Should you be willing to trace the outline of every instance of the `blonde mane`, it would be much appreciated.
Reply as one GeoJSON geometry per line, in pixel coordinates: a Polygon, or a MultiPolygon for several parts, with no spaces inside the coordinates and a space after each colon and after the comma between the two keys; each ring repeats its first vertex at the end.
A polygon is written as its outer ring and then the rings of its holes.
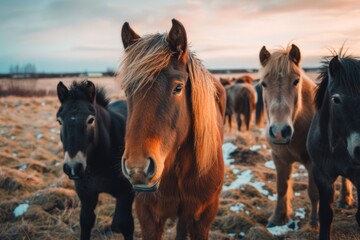
{"type": "Polygon", "coordinates": [[[279,49],[273,50],[275,51],[271,53],[271,56],[265,66],[261,68],[259,72],[260,74],[260,79],[264,79],[267,75],[275,75],[279,73],[280,72],[285,75],[287,75],[292,72],[295,71],[299,73],[299,74],[302,73],[301,68],[300,68],[294,63],[289,59],[289,53],[291,49],[291,45],[288,45],[286,49],[281,48],[279,49]]]}
{"type": "MultiPolygon", "coordinates": [[[[194,132],[194,143],[196,162],[200,174],[206,173],[213,165],[217,163],[216,159],[218,155],[220,140],[220,133],[217,124],[217,109],[215,79],[202,64],[200,60],[189,49],[187,66],[189,71],[189,79],[191,83],[191,94],[192,112],[194,124],[193,128],[194,132]]],[[[157,79],[158,74],[167,67],[174,52],[170,49],[166,39],[168,34],[145,35],[125,50],[124,56],[121,62],[119,72],[122,87],[128,94],[133,95],[137,92],[146,89],[145,86],[151,86],[157,79]]]]}

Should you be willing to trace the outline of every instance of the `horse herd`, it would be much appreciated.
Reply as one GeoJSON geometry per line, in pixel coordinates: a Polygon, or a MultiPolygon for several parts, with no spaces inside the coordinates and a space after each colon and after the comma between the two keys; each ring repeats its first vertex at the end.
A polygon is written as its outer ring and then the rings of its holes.
{"type": "MultiPolygon", "coordinates": [[[[301,55],[299,48],[294,45],[282,50],[276,50],[271,53],[264,47],[260,51],[260,83],[254,88],[247,78],[224,87],[227,83],[214,78],[189,48],[185,28],[179,21],[173,19],[169,33],[140,36],[126,22],[122,28],[122,40],[124,47],[124,56],[120,65],[119,74],[126,99],[110,103],[103,88],[97,88],[91,81],[74,82],[68,89],[61,81],[56,88],[61,105],[56,117],[61,127],[61,139],[64,151],[63,171],[75,182],[75,189],[81,201],[80,225],[81,229],[81,239],[89,239],[96,218],[94,210],[100,193],[107,192],[116,198],[116,208],[109,231],[121,232],[126,240],[133,239],[134,223],[132,212],[133,200],[144,239],[161,239],[166,218],[177,218],[176,239],[207,239],[210,227],[217,213],[224,177],[224,163],[222,151],[224,117],[234,114],[239,130],[241,126],[242,113],[248,130],[252,110],[258,107],[257,120],[261,121],[262,105],[266,116],[266,137],[271,147],[277,174],[277,191],[278,197],[276,207],[268,222],[268,227],[285,224],[292,213],[291,206],[292,189],[290,176],[293,162],[301,162],[309,173],[308,191],[312,207],[309,224],[316,229],[320,221],[319,239],[330,239],[333,213],[334,182],[339,175],[344,177],[339,206],[352,205],[351,181],[357,188],[360,183],[360,115],[360,61],[340,52],[324,60],[318,86],[306,76],[300,65],[301,55]]],[[[360,210],[356,214],[356,220],[360,225],[360,210]]]]}

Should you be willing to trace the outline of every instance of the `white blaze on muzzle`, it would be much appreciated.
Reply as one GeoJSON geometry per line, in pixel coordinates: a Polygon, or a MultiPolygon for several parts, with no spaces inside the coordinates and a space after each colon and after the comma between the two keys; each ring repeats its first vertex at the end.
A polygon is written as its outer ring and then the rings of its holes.
{"type": "Polygon", "coordinates": [[[360,148],[360,133],[354,132],[350,134],[350,135],[347,139],[347,149],[350,156],[354,159],[356,158],[355,153],[356,146],[360,148]]]}
{"type": "Polygon", "coordinates": [[[70,157],[68,152],[65,152],[64,159],[64,164],[66,163],[72,170],[72,174],[75,175],[74,170],[76,164],[79,163],[83,166],[85,170],[86,168],[86,158],[84,154],[80,151],[79,150],[73,158],[70,157]]]}

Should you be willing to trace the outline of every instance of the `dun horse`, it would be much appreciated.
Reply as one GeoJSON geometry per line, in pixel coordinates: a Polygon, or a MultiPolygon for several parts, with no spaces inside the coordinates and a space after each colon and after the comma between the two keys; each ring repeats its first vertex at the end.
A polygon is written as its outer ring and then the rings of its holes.
{"type": "Polygon", "coordinates": [[[301,162],[306,168],[309,174],[309,179],[308,192],[311,202],[312,208],[310,216],[310,225],[317,226],[318,222],[318,192],[313,178],[311,172],[311,162],[306,149],[306,138],[315,110],[313,103],[313,92],[316,85],[305,74],[300,65],[301,56],[299,48],[292,44],[289,48],[275,51],[271,54],[264,46],[261,50],[259,55],[262,68],[260,71],[263,90],[263,98],[267,115],[266,136],[272,150],[272,156],[275,163],[277,175],[277,194],[278,196],[275,210],[268,222],[268,227],[285,224],[292,213],[291,200],[293,196],[291,175],[293,162],[301,162]]]}
{"type": "Polygon", "coordinates": [[[221,147],[223,138],[223,119],[225,108],[225,91],[218,80],[214,78],[188,48],[187,37],[185,29],[181,23],[173,18],[171,31],[167,34],[157,34],[141,37],[132,30],[127,22],[122,27],[122,36],[125,52],[120,71],[122,78],[122,84],[128,99],[128,122],[126,130],[126,146],[122,161],[124,174],[128,177],[137,193],[135,200],[136,209],[144,239],[161,239],[166,218],[178,218],[176,239],[186,239],[188,233],[192,239],[207,239],[210,226],[217,213],[219,198],[223,183],[224,165],[221,147]]]}
{"type": "Polygon", "coordinates": [[[73,82],[69,90],[61,81],[56,88],[61,105],[56,115],[58,121],[61,126],[61,132],[60,136],[63,144],[64,154],[64,162],[63,167],[64,171],[69,177],[75,181],[75,189],[81,201],[80,225],[81,227],[81,240],[90,239],[91,231],[96,217],[94,211],[97,204],[99,193],[105,192],[110,194],[116,198],[116,206],[112,224],[110,229],[115,232],[121,232],[126,240],[133,239],[134,224],[132,214],[132,204],[134,197],[134,193],[131,185],[127,179],[122,175],[121,166],[121,157],[124,150],[125,124],[127,112],[126,111],[126,101],[120,101],[110,104],[102,88],[96,88],[92,82],[88,81],[81,82],[73,82]]]}
{"type": "Polygon", "coordinates": [[[232,114],[236,115],[234,116],[237,123],[237,128],[240,132],[242,123],[241,115],[243,115],[245,123],[246,130],[249,131],[253,113],[256,107],[256,93],[254,88],[251,84],[247,83],[236,83],[238,84],[231,85],[226,87],[226,94],[227,98],[226,105],[226,113],[229,114],[229,126],[231,130],[231,122],[232,114]]]}
{"type": "MultiPolygon", "coordinates": [[[[319,217],[320,219],[320,232],[319,239],[323,240],[327,240],[331,238],[331,226],[333,215],[334,182],[339,175],[350,179],[357,189],[358,201],[359,203],[360,195],[360,125],[359,121],[360,117],[360,60],[344,56],[340,53],[329,61],[325,61],[323,70],[320,76],[321,83],[319,85],[316,94],[316,107],[317,111],[311,126],[307,142],[307,147],[311,158],[313,162],[313,174],[320,193],[319,217]]],[[[360,226],[360,209],[358,204],[358,209],[356,215],[357,222],[360,226]]],[[[351,201],[351,190],[346,197],[351,201]]]]}

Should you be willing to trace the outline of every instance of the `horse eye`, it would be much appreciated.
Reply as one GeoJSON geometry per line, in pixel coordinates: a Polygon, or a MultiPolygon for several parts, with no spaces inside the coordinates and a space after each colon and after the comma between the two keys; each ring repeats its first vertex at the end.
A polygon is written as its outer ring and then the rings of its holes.
{"type": "Polygon", "coordinates": [[[183,86],[182,85],[178,85],[174,88],[173,93],[175,95],[177,95],[181,93],[183,86]]]}
{"type": "Polygon", "coordinates": [[[333,95],[331,99],[332,101],[332,102],[336,104],[340,104],[341,102],[341,100],[339,96],[338,95],[334,95],[334,97],[333,95]]]}
{"type": "Polygon", "coordinates": [[[299,82],[299,79],[295,79],[297,80],[294,80],[293,84],[295,85],[293,86],[297,86],[299,82]]]}
{"type": "Polygon", "coordinates": [[[95,119],[95,117],[91,117],[89,118],[87,123],[90,125],[94,123],[95,119]]]}
{"type": "Polygon", "coordinates": [[[262,80],[261,84],[264,88],[267,87],[267,84],[263,81],[262,80]]]}

